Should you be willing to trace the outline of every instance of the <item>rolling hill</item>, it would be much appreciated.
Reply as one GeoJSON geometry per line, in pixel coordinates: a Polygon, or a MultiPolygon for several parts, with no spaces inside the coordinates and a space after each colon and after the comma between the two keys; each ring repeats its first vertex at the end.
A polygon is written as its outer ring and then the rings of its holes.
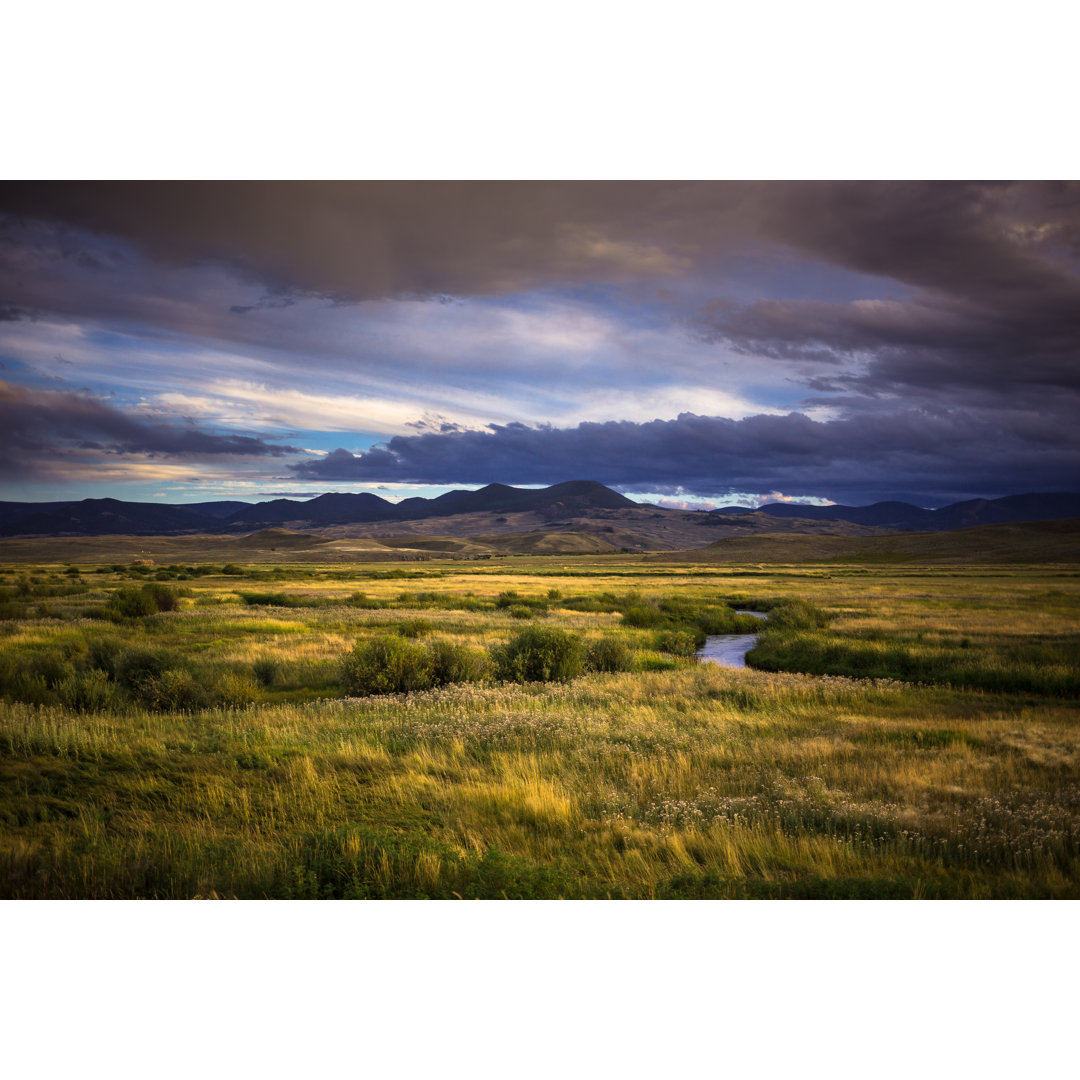
{"type": "Polygon", "coordinates": [[[753,537],[726,537],[702,548],[656,554],[649,559],[666,562],[760,563],[764,564],[820,562],[827,563],[1080,563],[1080,518],[1062,520],[988,525],[945,532],[888,534],[870,537],[852,537],[775,533],[753,537]]]}

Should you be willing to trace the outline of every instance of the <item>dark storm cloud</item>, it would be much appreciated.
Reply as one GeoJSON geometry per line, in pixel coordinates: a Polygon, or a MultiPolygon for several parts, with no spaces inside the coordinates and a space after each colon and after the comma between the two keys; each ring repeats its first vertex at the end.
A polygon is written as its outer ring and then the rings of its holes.
{"type": "Polygon", "coordinates": [[[6,183],[0,191],[0,212],[65,222],[133,241],[158,258],[186,262],[221,259],[274,286],[355,300],[397,295],[465,295],[494,293],[587,280],[648,280],[706,265],[754,239],[773,242],[842,267],[985,303],[998,300],[1027,309],[1056,309],[1077,295],[1076,257],[1080,249],[1080,189],[1070,184],[893,183],[589,182],[133,183],[6,183]]]}
{"type": "Polygon", "coordinates": [[[257,437],[235,434],[218,434],[162,419],[148,419],[131,415],[88,394],[74,391],[30,390],[0,381],[0,452],[10,473],[33,469],[37,461],[67,447],[112,455],[145,454],[194,459],[234,455],[276,457],[301,452],[295,447],[271,443],[257,437]]]}
{"type": "Polygon", "coordinates": [[[1080,188],[1061,184],[849,184],[815,185],[797,191],[789,206],[771,220],[771,227],[790,244],[847,268],[888,277],[914,287],[902,300],[863,300],[839,304],[780,299],[741,305],[720,300],[706,306],[702,316],[708,334],[741,352],[796,361],[822,361],[853,366],[849,374],[811,377],[809,386],[873,395],[892,393],[973,407],[1015,407],[1018,398],[1062,412],[1076,409],[1080,378],[1080,188]],[[1047,390],[1066,391],[1055,403],[1047,390]]]}
{"type": "Polygon", "coordinates": [[[955,405],[1014,408],[1018,396],[1033,403],[1049,400],[1047,390],[1067,395],[1057,402],[1074,401],[1080,387],[1080,307],[1064,309],[1055,317],[1032,318],[996,308],[980,309],[969,303],[949,303],[922,297],[910,302],[860,301],[843,304],[767,299],[743,306],[714,301],[704,313],[708,336],[745,355],[769,357],[793,362],[793,376],[812,388],[869,395],[898,394],[909,400],[930,395],[940,405],[947,394],[955,405]]]}
{"type": "Polygon", "coordinates": [[[222,261],[273,287],[353,300],[387,297],[491,294],[590,278],[633,279],[671,269],[668,247],[681,248],[693,240],[686,218],[696,209],[679,198],[679,189],[637,184],[423,183],[213,183],[5,184],[0,192],[0,212],[62,222],[134,241],[155,258],[177,262],[222,261]],[[651,239],[652,224],[635,224],[655,213],[663,235],[651,239]],[[665,223],[670,214],[682,221],[665,223]]]}
{"type": "MultiPolygon", "coordinates": [[[[471,183],[11,183],[0,185],[0,213],[8,212],[8,244],[32,243],[32,234],[13,226],[14,220],[51,220],[125,239],[166,264],[225,264],[268,289],[263,300],[227,306],[240,316],[289,305],[312,294],[340,302],[389,297],[485,295],[587,282],[623,284],[697,281],[697,289],[747,255],[769,257],[785,250],[807,261],[884,279],[876,304],[829,303],[779,297],[741,305],[719,297],[691,318],[710,337],[749,354],[831,363],[855,357],[872,365],[851,388],[872,394],[888,387],[976,386],[999,392],[1020,385],[1075,385],[1080,337],[1080,185],[1067,183],[853,182],[761,183],[471,183]],[[880,298],[898,287],[907,295],[880,298]]],[[[143,307],[143,317],[179,324],[206,319],[197,307],[154,296],[143,307]]],[[[58,279],[52,298],[37,275],[38,290],[22,301],[78,309],[79,285],[58,279]]],[[[124,260],[119,252],[85,250],[71,238],[61,242],[67,259],[98,258],[106,275],[124,260]]],[[[96,292],[92,303],[130,308],[129,289],[96,292]]],[[[17,259],[8,273],[10,300],[28,276],[17,259]]]]}
{"type": "Polygon", "coordinates": [[[832,264],[981,304],[1000,304],[1010,311],[1059,311],[1075,303],[1080,285],[1075,261],[1080,237],[1080,188],[1075,184],[1037,183],[849,182],[784,185],[770,196],[771,185],[765,185],[757,224],[762,233],[832,264]]]}
{"type": "Polygon", "coordinates": [[[1080,450],[1065,428],[1036,415],[1013,415],[1008,427],[958,410],[873,411],[846,419],[816,421],[802,414],[752,416],[741,420],[683,414],[671,421],[586,423],[570,428],[494,425],[488,430],[397,437],[360,455],[339,449],[318,460],[292,467],[305,480],[372,482],[387,481],[440,484],[504,482],[549,484],[571,477],[587,477],[631,491],[675,491],[710,496],[726,491],[782,491],[837,499],[930,498],[945,501],[975,492],[991,495],[1023,490],[1050,490],[1073,487],[1080,468],[1080,450]]]}

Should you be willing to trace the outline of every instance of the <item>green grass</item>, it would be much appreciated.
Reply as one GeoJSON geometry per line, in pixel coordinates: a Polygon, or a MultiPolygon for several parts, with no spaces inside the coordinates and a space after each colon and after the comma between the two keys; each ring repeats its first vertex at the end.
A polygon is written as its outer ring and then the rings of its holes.
{"type": "Polygon", "coordinates": [[[4,897],[665,897],[1080,897],[1080,734],[1077,709],[1080,581],[1073,568],[757,567],[666,567],[606,558],[563,566],[554,558],[431,567],[421,591],[404,592],[394,572],[366,567],[242,568],[180,566],[177,609],[124,617],[111,598],[138,578],[127,565],[70,575],[63,566],[6,569],[0,591],[20,611],[0,622],[0,890],[4,897]],[[342,658],[356,654],[365,674],[379,640],[395,655],[466,674],[470,680],[408,693],[348,697],[342,658]],[[754,655],[759,670],[724,670],[677,656],[686,638],[743,628],[733,606],[769,609],[773,620],[754,655]],[[508,682],[512,642],[523,634],[552,651],[545,674],[567,682],[508,682]],[[285,604],[250,602],[268,579],[285,604]]]}

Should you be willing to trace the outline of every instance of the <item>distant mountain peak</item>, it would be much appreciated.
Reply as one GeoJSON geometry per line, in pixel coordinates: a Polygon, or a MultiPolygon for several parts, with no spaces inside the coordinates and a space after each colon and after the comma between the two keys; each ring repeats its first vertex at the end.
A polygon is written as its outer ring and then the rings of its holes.
{"type": "MultiPolygon", "coordinates": [[[[898,531],[943,531],[986,524],[1024,523],[1033,521],[1080,517],[1080,493],[1030,493],[993,499],[978,498],[955,503],[935,509],[927,509],[899,501],[885,501],[859,507],[837,504],[826,506],[789,503],[765,503],[754,511],[739,508],[742,513],[755,512],[786,519],[797,518],[818,521],[841,520],[863,525],[888,528],[898,531]]],[[[724,507],[712,513],[734,513],[736,508],[724,507]]]]}
{"type": "MultiPolygon", "coordinates": [[[[520,488],[496,482],[476,490],[455,489],[435,498],[410,497],[396,504],[372,493],[327,492],[307,500],[276,499],[254,504],[220,502],[195,504],[137,503],[106,497],[59,503],[0,503],[0,535],[155,535],[236,532],[293,525],[301,527],[414,521],[471,514],[533,514],[546,521],[561,522],[630,509],[641,512],[643,506],[597,481],[578,479],[539,488],[520,488]]],[[[987,524],[1005,524],[1080,517],[1080,493],[1026,493],[997,499],[973,499],[930,510],[899,501],[881,502],[862,507],[775,503],[756,508],[722,507],[713,514],[763,515],[785,520],[840,521],[892,531],[944,531],[987,524]]],[[[650,507],[654,517],[685,512],[650,507]]]]}

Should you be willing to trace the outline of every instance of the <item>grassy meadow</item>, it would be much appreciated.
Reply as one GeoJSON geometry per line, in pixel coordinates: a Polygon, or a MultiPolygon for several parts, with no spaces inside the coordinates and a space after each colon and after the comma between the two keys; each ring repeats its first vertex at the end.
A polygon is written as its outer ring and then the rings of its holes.
{"type": "Polygon", "coordinates": [[[257,564],[124,562],[0,565],[0,895],[9,898],[877,898],[1080,898],[1080,569],[1066,564],[975,566],[663,564],[627,554],[399,564],[257,564]],[[759,630],[743,607],[771,613],[745,671],[699,664],[691,656],[706,634],[759,630]]]}

